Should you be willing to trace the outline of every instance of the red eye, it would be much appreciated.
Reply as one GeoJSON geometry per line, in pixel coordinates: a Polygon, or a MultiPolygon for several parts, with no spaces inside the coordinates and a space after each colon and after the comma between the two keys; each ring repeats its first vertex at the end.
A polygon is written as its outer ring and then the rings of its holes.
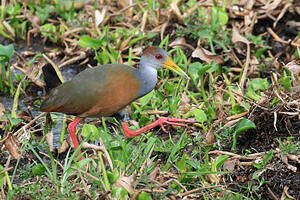
{"type": "Polygon", "coordinates": [[[163,59],[162,58],[162,55],[161,54],[157,54],[156,56],[155,54],[155,58],[159,60],[163,59]]]}

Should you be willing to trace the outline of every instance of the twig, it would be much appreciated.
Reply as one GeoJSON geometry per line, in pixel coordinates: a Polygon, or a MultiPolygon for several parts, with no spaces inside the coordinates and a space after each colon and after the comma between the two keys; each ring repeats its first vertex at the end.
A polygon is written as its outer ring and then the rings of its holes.
{"type": "Polygon", "coordinates": [[[8,167],[10,168],[7,168],[0,172],[0,175],[14,168],[12,167],[8,167]]]}
{"type": "Polygon", "coordinates": [[[94,176],[91,174],[81,169],[73,167],[70,168],[73,169],[77,171],[86,175],[96,181],[101,181],[98,177],[94,176]]]}
{"type": "MultiPolygon", "coordinates": [[[[212,151],[208,152],[208,154],[222,154],[226,155],[231,156],[234,158],[246,160],[251,160],[255,159],[259,156],[261,156],[267,153],[268,152],[262,152],[250,154],[246,156],[242,156],[234,153],[223,151],[217,150],[212,151]]],[[[274,153],[278,153],[280,151],[276,149],[275,151],[274,149],[274,153]]]]}
{"type": "MultiPolygon", "coordinates": [[[[55,159],[53,160],[60,166],[63,171],[64,169],[64,168],[62,164],[58,161],[55,159]]],[[[39,154],[41,154],[49,158],[51,157],[47,154],[43,152],[39,151],[39,154]]]]}
{"type": "Polygon", "coordinates": [[[174,182],[178,184],[182,189],[184,189],[185,192],[187,192],[189,191],[185,188],[187,187],[185,187],[176,179],[172,179],[168,180],[159,186],[164,186],[169,184],[170,182],[174,182]]]}
{"type": "MultiPolygon", "coordinates": [[[[197,188],[180,194],[179,195],[181,198],[188,195],[202,190],[214,188],[222,187],[222,185],[218,185],[214,186],[209,186],[197,188]]],[[[225,187],[227,187],[226,184],[225,187]]]]}
{"type": "MultiPolygon", "coordinates": [[[[245,96],[236,92],[233,90],[232,91],[233,93],[247,100],[260,108],[264,110],[269,111],[269,108],[265,107],[262,106],[257,103],[253,100],[248,97],[245,96]]],[[[228,91],[224,89],[220,88],[219,89],[221,90],[228,93],[228,91]]]]}
{"type": "Polygon", "coordinates": [[[151,149],[148,156],[147,157],[142,165],[140,169],[140,172],[141,174],[145,166],[148,159],[149,159],[153,152],[155,145],[156,144],[154,144],[151,149]]]}
{"type": "Polygon", "coordinates": [[[18,137],[19,137],[18,135],[22,133],[24,130],[28,128],[34,123],[46,114],[44,111],[43,113],[42,113],[28,123],[22,127],[17,131],[13,134],[16,135],[18,137]]]}
{"type": "Polygon", "coordinates": [[[271,28],[267,28],[267,30],[273,37],[275,41],[285,44],[289,44],[291,42],[289,41],[285,41],[280,38],[271,28]]]}
{"type": "Polygon", "coordinates": [[[250,45],[251,44],[247,43],[247,51],[246,60],[245,67],[244,67],[240,83],[239,86],[240,84],[240,88],[244,88],[244,83],[247,75],[250,62],[250,45]]]}
{"type": "Polygon", "coordinates": [[[60,68],[66,65],[67,65],[71,64],[75,62],[83,59],[86,58],[86,53],[81,51],[78,56],[72,58],[59,65],[58,68],[60,68]]]}

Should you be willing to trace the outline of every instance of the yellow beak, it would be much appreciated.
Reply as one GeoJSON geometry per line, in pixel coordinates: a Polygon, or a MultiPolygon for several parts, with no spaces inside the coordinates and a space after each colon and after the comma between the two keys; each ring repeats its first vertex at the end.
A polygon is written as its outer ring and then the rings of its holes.
{"type": "Polygon", "coordinates": [[[169,56],[167,60],[164,64],[163,62],[163,67],[171,70],[178,74],[179,74],[186,77],[186,78],[190,79],[190,77],[179,67],[174,63],[170,57],[169,56]]]}

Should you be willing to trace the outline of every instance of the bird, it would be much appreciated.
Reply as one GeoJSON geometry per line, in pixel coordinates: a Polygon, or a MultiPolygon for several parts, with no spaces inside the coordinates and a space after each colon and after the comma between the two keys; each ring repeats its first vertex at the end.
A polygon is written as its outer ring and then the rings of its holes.
{"type": "MultiPolygon", "coordinates": [[[[40,111],[47,112],[58,112],[76,116],[75,120],[68,125],[69,134],[76,150],[79,144],[75,134],[77,124],[85,117],[102,117],[110,116],[117,113],[132,102],[142,97],[152,91],[155,87],[158,80],[157,75],[157,68],[164,68],[169,69],[189,79],[188,75],[180,68],[176,65],[168,55],[166,51],[159,47],[154,46],[150,46],[143,51],[140,60],[139,68],[134,67],[122,64],[107,64],[87,69],[74,76],[72,80],[62,83],[58,77],[56,72],[53,67],[43,67],[42,69],[44,76],[46,95],[40,106],[40,111]]],[[[187,126],[183,123],[193,123],[193,120],[162,117],[156,121],[138,130],[133,131],[128,128],[126,121],[121,124],[126,137],[130,137],[138,135],[157,126],[161,126],[163,131],[167,132],[162,124],[169,124],[181,126],[187,126]]]]}

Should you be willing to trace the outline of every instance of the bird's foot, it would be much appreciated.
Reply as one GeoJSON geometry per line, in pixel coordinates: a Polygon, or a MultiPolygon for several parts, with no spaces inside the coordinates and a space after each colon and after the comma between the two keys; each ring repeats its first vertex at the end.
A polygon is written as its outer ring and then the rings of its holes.
{"type": "Polygon", "coordinates": [[[197,121],[193,120],[190,120],[174,118],[162,117],[156,121],[140,129],[134,131],[130,130],[126,122],[122,123],[122,127],[124,131],[126,137],[130,137],[138,135],[153,128],[157,126],[160,126],[164,132],[167,132],[163,125],[166,124],[174,125],[178,126],[182,126],[183,127],[187,125],[182,123],[193,123],[197,121]]]}
{"type": "MultiPolygon", "coordinates": [[[[78,141],[76,137],[76,127],[77,125],[82,119],[78,117],[76,117],[74,121],[71,122],[68,126],[69,133],[74,146],[75,151],[77,149],[79,145],[78,141]]],[[[79,154],[81,154],[81,150],[79,150],[78,158],[78,161],[84,160],[83,159],[79,154]]]]}
{"type": "Polygon", "coordinates": [[[160,118],[156,121],[161,127],[164,132],[167,132],[163,125],[164,124],[168,124],[177,126],[181,126],[183,127],[188,125],[182,123],[193,123],[196,121],[192,120],[181,119],[175,118],[162,117],[160,118]]]}

